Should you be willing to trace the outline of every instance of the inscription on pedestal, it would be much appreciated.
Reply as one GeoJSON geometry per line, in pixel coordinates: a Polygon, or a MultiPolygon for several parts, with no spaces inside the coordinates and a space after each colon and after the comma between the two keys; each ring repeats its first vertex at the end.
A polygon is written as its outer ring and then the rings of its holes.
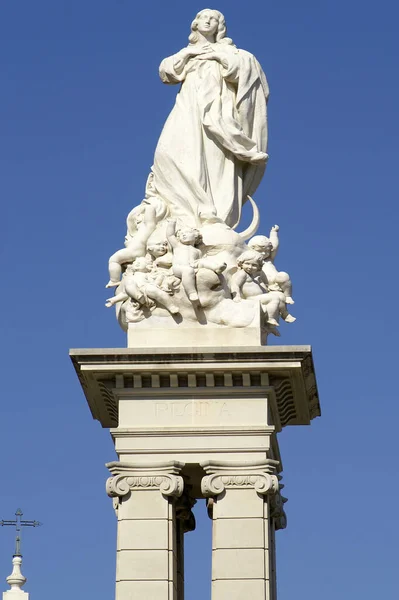
{"type": "Polygon", "coordinates": [[[232,414],[227,402],[216,402],[212,403],[207,401],[192,401],[188,402],[173,402],[169,403],[165,402],[159,402],[155,403],[155,413],[156,417],[172,416],[177,418],[189,416],[204,417],[212,416],[217,417],[230,417],[232,414]]]}
{"type": "Polygon", "coordinates": [[[267,398],[259,398],[251,399],[236,399],[210,400],[204,399],[182,400],[121,400],[119,407],[119,424],[123,427],[162,427],[169,426],[174,427],[200,425],[198,426],[249,425],[267,425],[267,398]]]}

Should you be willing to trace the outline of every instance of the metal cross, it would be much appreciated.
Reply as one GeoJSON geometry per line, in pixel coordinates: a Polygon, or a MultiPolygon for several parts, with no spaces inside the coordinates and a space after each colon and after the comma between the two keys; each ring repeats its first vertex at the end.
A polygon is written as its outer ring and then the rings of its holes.
{"type": "Polygon", "coordinates": [[[16,540],[15,551],[14,556],[22,556],[21,551],[21,541],[22,527],[37,527],[41,525],[41,523],[37,521],[25,520],[20,519],[23,515],[22,511],[19,507],[15,513],[16,519],[12,521],[12,520],[0,520],[0,526],[15,526],[16,530],[16,540]]]}

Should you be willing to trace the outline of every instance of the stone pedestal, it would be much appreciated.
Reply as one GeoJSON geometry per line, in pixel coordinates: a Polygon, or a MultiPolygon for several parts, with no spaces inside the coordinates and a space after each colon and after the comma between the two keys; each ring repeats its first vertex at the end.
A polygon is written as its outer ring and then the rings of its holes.
{"type": "Polygon", "coordinates": [[[320,413],[311,351],[308,346],[241,347],[163,348],[72,350],[71,356],[94,418],[111,431],[119,461],[108,465],[113,477],[107,483],[108,494],[113,497],[118,519],[117,600],[139,597],[155,600],[183,600],[183,535],[196,526],[190,509],[196,498],[208,498],[209,511],[213,524],[212,600],[251,598],[251,600],[276,600],[274,533],[285,526],[284,499],[281,495],[281,458],[276,435],[283,426],[306,425],[320,413]]]}

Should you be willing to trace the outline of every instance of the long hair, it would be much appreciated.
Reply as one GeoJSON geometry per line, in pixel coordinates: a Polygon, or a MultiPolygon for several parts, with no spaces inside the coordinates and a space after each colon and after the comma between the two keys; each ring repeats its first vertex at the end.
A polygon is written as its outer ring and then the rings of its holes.
{"type": "Polygon", "coordinates": [[[233,45],[233,42],[231,38],[226,37],[227,30],[224,15],[220,11],[212,9],[202,9],[196,16],[191,25],[191,33],[188,38],[191,45],[196,44],[199,38],[197,31],[198,25],[198,19],[204,11],[212,12],[218,21],[218,29],[216,33],[215,40],[216,42],[233,45]]]}

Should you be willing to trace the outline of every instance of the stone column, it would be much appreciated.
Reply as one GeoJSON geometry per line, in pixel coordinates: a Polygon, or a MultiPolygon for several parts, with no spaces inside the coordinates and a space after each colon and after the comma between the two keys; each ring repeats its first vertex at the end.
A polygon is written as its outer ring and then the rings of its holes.
{"type": "Polygon", "coordinates": [[[139,464],[112,462],[107,465],[113,476],[107,480],[107,494],[114,498],[114,505],[118,520],[116,582],[116,600],[126,600],[132,598],[151,598],[151,600],[179,600],[177,589],[177,574],[178,562],[175,500],[183,494],[183,479],[179,474],[183,464],[176,461],[154,464],[139,464]]]}
{"type": "Polygon", "coordinates": [[[275,521],[273,514],[278,515],[277,506],[282,506],[283,502],[279,494],[279,479],[276,474],[277,461],[269,459],[262,462],[254,461],[242,464],[224,462],[206,461],[201,464],[207,474],[202,481],[202,492],[204,496],[211,497],[210,510],[213,521],[212,546],[212,600],[241,600],[245,598],[253,600],[276,600],[275,561],[274,535],[275,521]]]}

